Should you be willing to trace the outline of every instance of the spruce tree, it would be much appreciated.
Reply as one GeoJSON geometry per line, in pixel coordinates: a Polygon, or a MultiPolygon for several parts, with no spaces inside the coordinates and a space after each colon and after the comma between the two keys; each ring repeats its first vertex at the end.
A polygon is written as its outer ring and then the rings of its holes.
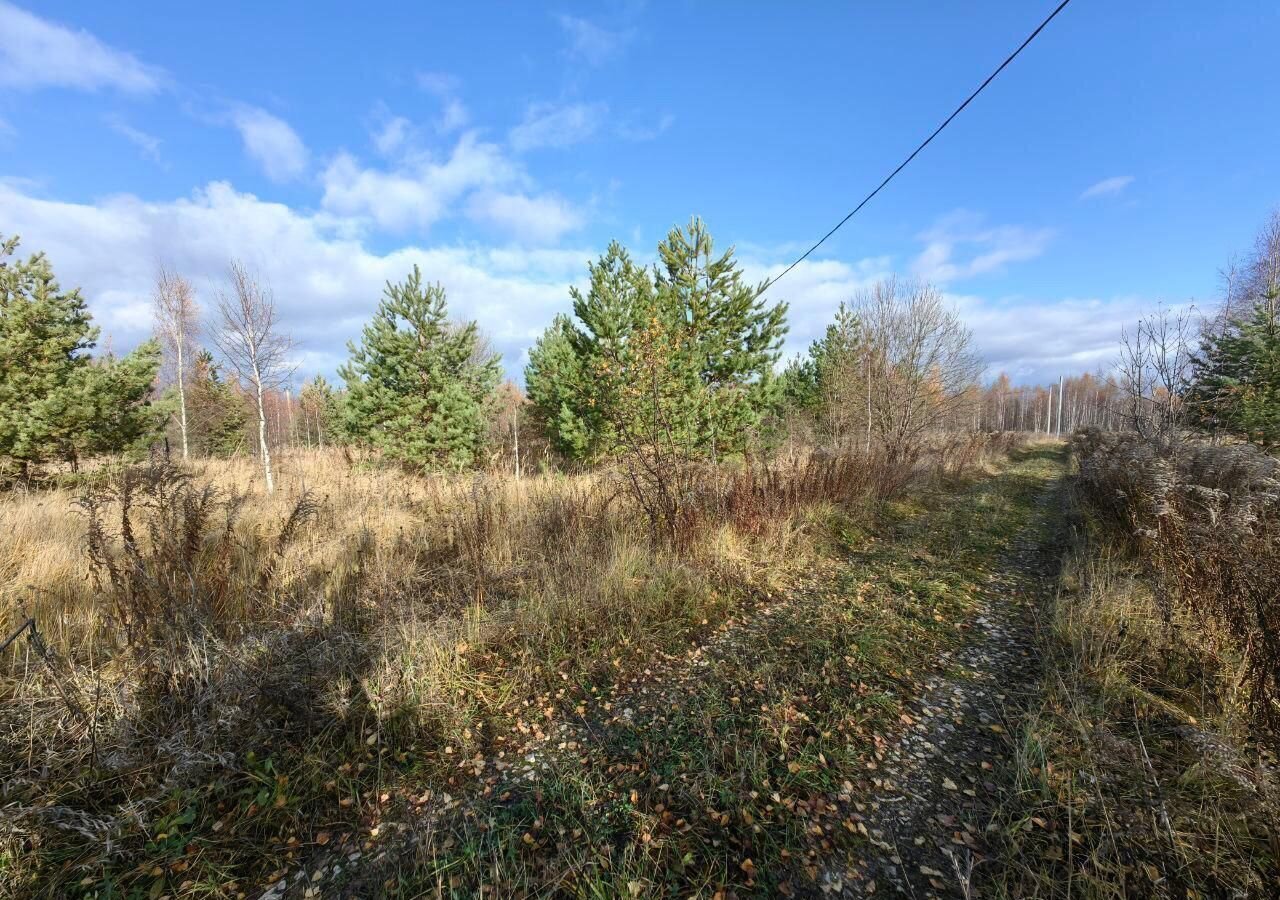
{"type": "Polygon", "coordinates": [[[353,440],[380,448],[390,457],[417,468],[462,468],[473,464],[482,448],[486,425],[486,405],[500,378],[499,356],[483,347],[475,322],[459,324],[449,322],[445,290],[438,284],[423,285],[417,266],[402,284],[388,283],[375,316],[365,327],[359,344],[349,344],[351,360],[339,370],[348,387],[343,416],[345,428],[353,440]]]}
{"type": "Polygon", "coordinates": [[[1270,284],[1244,317],[1229,320],[1202,340],[1200,351],[1193,359],[1192,383],[1188,394],[1197,424],[1209,431],[1233,435],[1268,447],[1280,443],[1280,288],[1270,284]]]}
{"type": "Polygon", "coordinates": [[[151,340],[123,358],[106,357],[94,360],[89,354],[99,336],[79,290],[62,291],[44,254],[36,254],[25,260],[13,259],[19,242],[16,237],[0,243],[0,455],[25,473],[31,464],[57,458],[76,463],[83,455],[129,449],[148,441],[158,430],[161,420],[149,401],[160,360],[158,344],[151,340]]]}

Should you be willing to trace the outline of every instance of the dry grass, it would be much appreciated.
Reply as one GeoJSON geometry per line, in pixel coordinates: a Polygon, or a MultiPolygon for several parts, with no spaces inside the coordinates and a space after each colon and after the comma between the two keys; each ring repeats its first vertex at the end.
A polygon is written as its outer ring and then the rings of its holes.
{"type": "Polygon", "coordinates": [[[1205,626],[1204,617],[1185,603],[1168,603],[1165,584],[1152,577],[1151,557],[1116,535],[1110,519],[1079,498],[1088,517],[1063,566],[1060,594],[1044,627],[1045,671],[1042,702],[1025,723],[1016,759],[1018,799],[1001,819],[1009,861],[1002,887],[1011,896],[1128,898],[1139,897],[1273,896],[1280,859],[1280,783],[1273,749],[1257,742],[1256,715],[1248,695],[1244,654],[1205,626]]]}
{"type": "Polygon", "coordinates": [[[32,616],[50,652],[22,638],[0,656],[0,807],[0,892],[45,896],[148,893],[237,895],[317,848],[332,833],[356,833],[404,783],[460,789],[459,762],[496,747],[534,712],[561,704],[568,689],[593,695],[657,656],[687,647],[761,596],[786,590],[824,552],[834,520],[856,522],[912,477],[945,478],[986,463],[1005,443],[976,439],[949,443],[904,472],[873,459],[813,454],[704,471],[683,503],[677,540],[655,542],[646,519],[621,480],[608,472],[579,475],[419,477],[335,451],[281,455],[275,495],[265,495],[251,459],[203,461],[181,471],[155,463],[131,470],[109,463],[63,487],[0,497],[0,619],[7,629],[32,616]]]}
{"type": "Polygon", "coordinates": [[[7,630],[31,615],[51,653],[22,638],[0,657],[0,739],[7,827],[0,835],[0,884],[21,894],[109,893],[143,885],[212,886],[234,893],[240,880],[294,857],[328,824],[357,822],[365,801],[412,767],[426,766],[452,781],[452,753],[483,745],[532,698],[551,695],[565,683],[604,679],[616,668],[706,633],[755,593],[779,590],[812,558],[819,524],[836,502],[850,512],[869,502],[869,467],[817,459],[706,474],[688,507],[690,528],[677,545],[655,545],[635,505],[609,474],[526,478],[416,477],[337,454],[295,453],[281,461],[277,492],[266,496],[250,460],[207,461],[180,472],[157,465],[128,470],[106,465],[68,488],[8,495],[0,503],[0,614],[7,630]],[[352,759],[364,760],[335,780],[334,772],[352,759]]]}

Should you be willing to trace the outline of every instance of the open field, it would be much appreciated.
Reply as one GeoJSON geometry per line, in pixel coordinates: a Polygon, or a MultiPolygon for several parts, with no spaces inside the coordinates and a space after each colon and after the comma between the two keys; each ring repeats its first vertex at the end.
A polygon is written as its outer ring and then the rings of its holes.
{"type": "Polygon", "coordinates": [[[810,458],[753,472],[740,467],[704,481],[696,539],[659,549],[605,475],[416,478],[334,454],[298,454],[284,462],[274,498],[252,490],[253,469],[242,461],[202,463],[186,478],[159,467],[131,486],[103,470],[72,489],[9,496],[1,506],[7,620],[33,615],[52,654],[23,639],[6,651],[1,712],[6,766],[0,884],[13,896],[862,896],[896,890],[927,896],[1212,896],[1224,890],[1265,897],[1275,864],[1276,760],[1254,728],[1230,648],[1182,612],[1167,626],[1139,561],[1117,548],[1065,469],[1062,445],[1041,444],[979,459],[962,473],[920,468],[900,496],[878,499],[867,466],[810,458]]]}
{"type": "MultiPolygon", "coordinates": [[[[912,653],[924,658],[955,629],[947,616],[963,611],[968,583],[956,572],[932,582],[888,535],[938,502],[957,476],[921,471],[917,488],[887,506],[876,498],[869,461],[799,460],[787,468],[728,471],[706,486],[696,513],[699,539],[661,551],[604,477],[418,479],[315,454],[285,462],[275,497],[250,492],[251,469],[235,462],[202,464],[190,482],[159,468],[126,490],[118,477],[96,473],[80,488],[94,514],[69,490],[9,496],[2,507],[8,617],[32,614],[55,655],[48,665],[22,640],[7,651],[4,720],[11,820],[5,867],[10,883],[56,892],[81,881],[85,893],[159,883],[163,889],[246,891],[329,841],[360,844],[383,818],[411,823],[409,799],[472,787],[514,742],[545,735],[558,722],[606,715],[585,711],[645,672],[703,645],[773,599],[886,589],[850,583],[845,559],[864,543],[897,567],[888,596],[923,590],[939,620],[894,614],[875,630],[844,634],[841,627],[864,613],[821,603],[788,628],[830,616],[829,627],[811,629],[821,646],[796,648],[818,668],[789,666],[767,654],[759,664],[787,679],[830,678],[847,655],[868,680],[857,704],[864,732],[901,702],[870,685],[902,675],[876,672],[897,628],[910,628],[912,653]]],[[[755,878],[704,860],[706,884],[755,878]]],[[[933,552],[966,553],[963,534],[932,532],[943,541],[933,552]]],[[[509,876],[529,888],[541,877],[517,869],[509,876]]],[[[768,725],[785,736],[797,726],[779,720],[768,725]]],[[[829,721],[847,731],[843,705],[829,721]]],[[[806,696],[815,686],[794,684],[787,691],[806,696]]],[[[734,728],[763,728],[753,715],[734,728]]],[[[746,661],[729,658],[736,679],[746,661]]],[[[817,753],[839,759],[837,745],[817,753]]],[[[879,605],[863,596],[859,611],[879,605]]]]}

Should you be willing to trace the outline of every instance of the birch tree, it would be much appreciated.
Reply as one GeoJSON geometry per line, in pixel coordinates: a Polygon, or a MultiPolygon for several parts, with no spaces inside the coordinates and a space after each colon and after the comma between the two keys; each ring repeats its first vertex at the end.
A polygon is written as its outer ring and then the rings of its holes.
{"type": "Polygon", "coordinates": [[[860,294],[852,308],[862,325],[864,342],[870,359],[868,377],[871,387],[868,402],[871,427],[892,460],[913,459],[926,432],[943,427],[970,398],[970,391],[983,367],[972,346],[970,333],[936,289],[924,283],[900,282],[891,278],[860,294]]]}
{"type": "Polygon", "coordinates": [[[182,457],[184,461],[189,460],[189,436],[186,386],[191,358],[190,347],[198,329],[199,310],[190,282],[162,266],[158,274],[154,298],[154,311],[157,331],[175,366],[175,379],[178,397],[182,457]]]}
{"type": "Polygon", "coordinates": [[[217,302],[220,321],[215,343],[229,366],[248,387],[254,400],[258,419],[259,450],[268,493],[274,492],[273,472],[267,436],[266,393],[285,385],[294,371],[287,358],[293,346],[289,337],[281,332],[273,293],[269,286],[264,287],[239,261],[233,261],[229,268],[230,291],[219,293],[217,302]]]}

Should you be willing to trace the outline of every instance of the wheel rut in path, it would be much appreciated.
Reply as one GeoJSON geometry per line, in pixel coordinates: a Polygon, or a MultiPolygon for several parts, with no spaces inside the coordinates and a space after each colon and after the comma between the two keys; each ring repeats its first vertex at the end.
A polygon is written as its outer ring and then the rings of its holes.
{"type": "Polygon", "coordinates": [[[869,772],[868,791],[858,802],[859,828],[873,845],[860,880],[842,886],[844,896],[907,896],[915,898],[980,897],[993,865],[987,831],[1011,787],[1006,781],[1021,714],[1038,690],[1039,662],[1035,636],[1035,612],[1055,588],[1059,559],[1057,549],[1063,499],[1063,477],[1057,477],[1036,497],[1034,513],[1013,540],[989,579],[972,623],[969,641],[940,657],[938,671],[926,678],[920,695],[907,705],[903,731],[876,753],[875,769],[869,772]]]}

